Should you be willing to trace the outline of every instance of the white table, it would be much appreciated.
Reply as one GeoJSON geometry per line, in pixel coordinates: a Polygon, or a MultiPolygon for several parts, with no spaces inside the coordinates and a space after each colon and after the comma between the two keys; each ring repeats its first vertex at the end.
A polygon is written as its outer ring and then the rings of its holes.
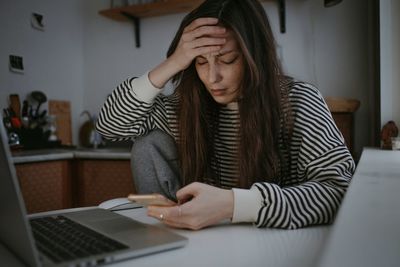
{"type": "MultiPolygon", "coordinates": [[[[240,267],[246,266],[253,267],[259,266],[284,267],[311,267],[316,265],[330,230],[331,226],[321,226],[295,230],[260,229],[248,224],[237,225],[223,224],[218,226],[198,231],[180,230],[171,230],[190,239],[187,245],[181,248],[170,250],[115,263],[107,266],[152,267],[187,266],[193,267],[198,266],[204,267],[219,266],[240,267]]],[[[147,224],[155,224],[161,227],[166,227],[154,219],[146,216],[146,210],[141,208],[117,212],[147,224]]],[[[0,244],[0,266],[22,267],[14,257],[0,244]]]]}
{"type": "Polygon", "coordinates": [[[400,151],[387,151],[376,149],[364,149],[356,172],[338,214],[322,258],[320,266],[325,267],[350,266],[375,267],[379,266],[388,267],[400,266],[400,151]]]}
{"type": "MultiPolygon", "coordinates": [[[[287,266],[310,267],[315,266],[318,260],[331,227],[325,226],[311,227],[306,229],[292,230],[260,229],[248,224],[236,225],[227,224],[198,231],[180,230],[172,230],[190,239],[186,247],[137,258],[129,261],[117,263],[111,266],[133,266],[137,267],[142,266],[156,267],[177,266],[228,266],[232,267],[237,266],[276,266],[283,267],[287,266]]],[[[121,213],[145,223],[156,224],[164,228],[156,219],[146,217],[144,208],[121,213]]]]}

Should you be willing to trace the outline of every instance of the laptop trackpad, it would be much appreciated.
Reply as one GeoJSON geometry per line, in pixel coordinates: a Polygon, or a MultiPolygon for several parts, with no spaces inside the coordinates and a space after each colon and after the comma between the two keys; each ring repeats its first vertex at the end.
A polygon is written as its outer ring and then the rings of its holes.
{"type": "Polygon", "coordinates": [[[86,210],[82,212],[76,212],[64,214],[63,215],[71,219],[109,236],[110,237],[115,239],[128,245],[132,248],[143,248],[166,244],[173,242],[181,242],[186,240],[182,237],[164,229],[141,223],[126,217],[107,210],[99,209],[94,209],[92,210],[86,210]]]}
{"type": "Polygon", "coordinates": [[[115,218],[113,219],[100,220],[92,224],[91,223],[91,227],[104,233],[113,234],[135,230],[140,229],[147,228],[143,225],[138,223],[128,218],[115,218]]]}
{"type": "Polygon", "coordinates": [[[104,233],[109,234],[114,234],[122,232],[131,231],[135,229],[142,229],[147,227],[141,223],[135,221],[126,217],[106,210],[100,209],[94,209],[92,210],[86,210],[83,212],[66,213],[64,216],[68,217],[73,220],[83,224],[89,227],[104,233]]]}

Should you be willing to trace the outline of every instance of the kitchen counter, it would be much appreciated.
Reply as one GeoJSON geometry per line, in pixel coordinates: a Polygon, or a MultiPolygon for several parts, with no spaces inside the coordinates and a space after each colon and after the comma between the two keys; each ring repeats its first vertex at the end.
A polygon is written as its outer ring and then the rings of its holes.
{"type": "Polygon", "coordinates": [[[130,154],[130,149],[126,148],[100,148],[96,149],[90,148],[80,148],[76,149],[44,149],[12,152],[14,164],[28,163],[35,162],[49,161],[71,159],[97,159],[120,160],[129,160],[131,155],[130,154]]]}
{"type": "Polygon", "coordinates": [[[131,168],[130,154],[130,146],[124,147],[109,147],[96,149],[86,148],[61,148],[18,151],[13,151],[13,160],[28,213],[30,213],[76,207],[97,205],[102,202],[109,199],[126,196],[135,191],[131,168]]]}

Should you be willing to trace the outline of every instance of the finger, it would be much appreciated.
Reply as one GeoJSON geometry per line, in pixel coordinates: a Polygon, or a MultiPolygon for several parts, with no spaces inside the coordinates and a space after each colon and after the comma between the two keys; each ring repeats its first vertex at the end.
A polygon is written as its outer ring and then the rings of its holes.
{"type": "Polygon", "coordinates": [[[167,217],[162,220],[163,223],[171,227],[177,228],[194,229],[196,228],[193,225],[189,223],[191,219],[190,215],[186,217],[186,213],[182,210],[182,206],[175,206],[173,211],[172,209],[171,212],[171,217],[167,217]]]}
{"type": "Polygon", "coordinates": [[[195,53],[194,51],[195,57],[196,57],[200,55],[210,54],[215,52],[219,52],[221,50],[222,46],[205,46],[207,47],[202,47],[195,49],[195,53]]]}
{"type": "Polygon", "coordinates": [[[150,217],[152,217],[160,221],[163,221],[164,219],[164,214],[160,213],[159,214],[151,213],[148,212],[147,215],[150,217]]]}
{"type": "Polygon", "coordinates": [[[193,21],[187,26],[185,27],[184,32],[192,31],[193,30],[201,26],[206,25],[214,25],[218,23],[218,19],[216,18],[209,17],[205,17],[203,18],[199,18],[193,21]]]}
{"type": "Polygon", "coordinates": [[[165,224],[171,227],[178,228],[193,230],[199,230],[205,227],[207,225],[195,223],[193,220],[194,219],[187,218],[183,218],[185,219],[175,220],[167,220],[161,221],[165,224]]]}
{"type": "Polygon", "coordinates": [[[170,227],[184,229],[192,229],[194,228],[190,225],[186,223],[181,221],[176,221],[166,220],[162,222],[170,227]]]}
{"type": "Polygon", "coordinates": [[[149,206],[148,215],[154,218],[171,227],[177,228],[181,228],[193,230],[197,230],[202,228],[203,226],[199,224],[194,223],[194,219],[193,214],[190,213],[190,206],[184,205],[176,206],[168,208],[161,208],[154,206],[149,206]],[[184,206],[187,208],[183,211],[184,206]],[[188,213],[185,211],[189,211],[188,213]]]}
{"type": "Polygon", "coordinates": [[[218,26],[204,26],[197,28],[194,30],[183,34],[182,36],[182,40],[185,41],[191,41],[203,36],[223,37],[226,37],[226,28],[218,26]]]}
{"type": "MultiPolygon", "coordinates": [[[[192,183],[182,188],[177,191],[176,196],[180,204],[181,202],[182,201],[186,201],[198,195],[199,185],[199,183],[195,183],[192,183]]],[[[195,50],[198,51],[196,54],[201,55],[200,51],[205,51],[211,48],[212,47],[202,47],[195,50]]]]}
{"type": "Polygon", "coordinates": [[[192,42],[192,48],[204,47],[209,46],[221,46],[226,43],[226,39],[224,38],[218,38],[206,37],[202,37],[204,38],[199,38],[192,42]]]}
{"type": "MultiPolygon", "coordinates": [[[[198,28],[197,28],[189,33],[190,34],[195,38],[198,38],[202,36],[217,36],[225,35],[226,31],[226,29],[225,27],[217,26],[203,26],[198,28]]],[[[223,37],[225,36],[221,36],[223,37]]]]}
{"type": "Polygon", "coordinates": [[[159,220],[161,219],[160,217],[161,213],[164,217],[166,213],[166,212],[164,208],[162,208],[154,206],[148,206],[147,213],[147,215],[155,218],[159,220]]]}
{"type": "Polygon", "coordinates": [[[152,206],[148,206],[147,215],[155,218],[159,220],[172,220],[180,217],[182,212],[181,213],[181,209],[179,206],[169,207],[152,206]],[[162,215],[162,218],[159,216],[162,215]]]}

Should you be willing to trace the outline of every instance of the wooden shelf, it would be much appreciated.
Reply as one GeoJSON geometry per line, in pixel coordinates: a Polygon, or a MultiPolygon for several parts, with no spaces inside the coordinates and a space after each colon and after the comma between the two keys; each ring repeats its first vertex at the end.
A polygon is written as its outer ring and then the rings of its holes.
{"type": "MultiPolygon", "coordinates": [[[[140,47],[140,18],[152,17],[178,13],[188,12],[192,10],[203,2],[205,0],[161,0],[154,2],[150,3],[138,4],[103,10],[99,11],[99,14],[116,21],[132,21],[134,25],[135,29],[136,43],[136,47],[140,47]]],[[[277,3],[279,12],[280,28],[281,33],[284,33],[286,31],[285,26],[285,0],[259,0],[262,2],[268,1],[277,3]]]]}
{"type": "Polygon", "coordinates": [[[114,20],[119,21],[127,21],[130,19],[123,14],[127,14],[134,17],[141,18],[159,16],[176,13],[188,12],[192,10],[203,2],[203,0],[189,0],[191,1],[183,0],[165,0],[151,3],[139,4],[104,10],[99,11],[99,15],[100,14],[114,20]]]}
{"type": "Polygon", "coordinates": [[[358,110],[358,109],[360,105],[360,101],[356,99],[349,99],[330,97],[326,97],[325,100],[331,112],[342,113],[353,113],[358,110]]]}

